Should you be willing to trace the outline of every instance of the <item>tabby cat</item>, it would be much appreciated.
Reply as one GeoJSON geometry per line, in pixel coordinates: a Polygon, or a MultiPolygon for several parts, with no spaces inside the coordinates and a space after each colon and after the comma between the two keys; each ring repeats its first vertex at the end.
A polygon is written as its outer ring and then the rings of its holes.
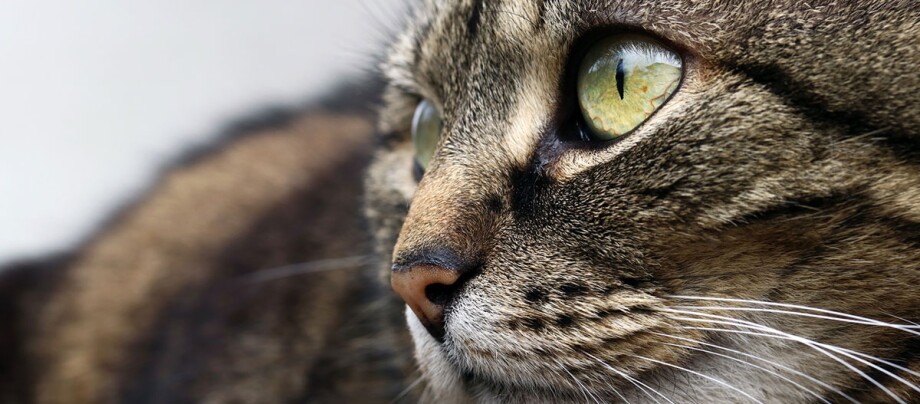
{"type": "Polygon", "coordinates": [[[920,4],[915,1],[661,1],[430,0],[419,5],[390,51],[383,69],[386,80],[373,151],[367,114],[356,99],[349,108],[320,106],[178,166],[143,200],[129,208],[80,250],[59,262],[7,271],[2,312],[10,318],[3,333],[0,401],[52,403],[139,402],[560,402],[705,403],[920,402],[920,49],[920,4]],[[357,174],[367,162],[363,205],[358,206],[357,174]],[[366,225],[353,217],[363,208],[366,225]]]}

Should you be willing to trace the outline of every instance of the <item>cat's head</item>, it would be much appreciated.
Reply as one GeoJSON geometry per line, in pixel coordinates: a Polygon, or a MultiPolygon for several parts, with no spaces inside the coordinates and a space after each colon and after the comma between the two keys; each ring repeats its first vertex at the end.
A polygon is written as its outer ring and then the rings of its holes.
{"type": "Polygon", "coordinates": [[[557,399],[686,402],[705,398],[733,402],[750,398],[795,401],[906,397],[920,390],[905,367],[916,366],[920,313],[920,164],[918,149],[920,86],[920,10],[909,2],[824,2],[475,0],[425,2],[394,45],[384,70],[389,80],[380,127],[385,134],[368,179],[368,211],[382,254],[392,253],[394,287],[408,301],[407,317],[431,398],[524,401],[557,399]]]}

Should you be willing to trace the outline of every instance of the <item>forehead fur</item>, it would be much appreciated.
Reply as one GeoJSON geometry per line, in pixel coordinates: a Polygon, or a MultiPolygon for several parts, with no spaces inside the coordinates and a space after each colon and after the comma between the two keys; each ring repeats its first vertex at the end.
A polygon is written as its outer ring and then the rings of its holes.
{"type": "Polygon", "coordinates": [[[912,85],[920,38],[920,8],[910,1],[845,2],[826,0],[808,2],[792,1],[675,1],[637,2],[633,1],[473,0],[465,1],[427,1],[392,50],[386,70],[391,82],[400,89],[438,101],[452,115],[455,107],[469,104],[469,98],[502,102],[524,68],[534,65],[560,66],[572,42],[589,30],[603,28],[645,31],[661,37],[716,69],[740,72],[771,86],[773,91],[790,100],[817,119],[836,123],[847,122],[857,132],[884,128],[892,137],[913,138],[920,127],[920,112],[914,107],[920,100],[912,85]]]}

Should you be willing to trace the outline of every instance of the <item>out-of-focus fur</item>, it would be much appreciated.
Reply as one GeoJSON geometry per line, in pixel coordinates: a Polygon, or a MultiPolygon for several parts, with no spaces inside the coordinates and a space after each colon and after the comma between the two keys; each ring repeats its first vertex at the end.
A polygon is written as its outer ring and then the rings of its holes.
{"type": "Polygon", "coordinates": [[[408,333],[392,325],[402,322],[401,305],[368,264],[371,247],[361,215],[362,177],[373,143],[373,120],[366,96],[347,94],[349,105],[321,105],[297,114],[277,114],[265,122],[246,123],[234,129],[234,138],[219,148],[190,157],[168,172],[144,198],[124,210],[76,253],[53,262],[5,269],[0,279],[2,324],[0,331],[0,402],[9,403],[213,403],[342,402],[386,402],[397,396],[413,374],[408,333]]]}
{"type": "Polygon", "coordinates": [[[363,110],[315,108],[267,129],[251,128],[248,134],[170,170],[144,198],[120,214],[79,250],[61,260],[6,270],[0,279],[0,403],[381,402],[396,400],[511,402],[726,402],[917,401],[920,369],[920,290],[920,75],[920,9],[914,1],[562,1],[434,0],[421,3],[404,33],[395,42],[384,70],[389,82],[373,142],[373,117],[363,110]],[[675,96],[634,132],[610,147],[572,148],[554,138],[574,106],[566,79],[573,52],[589,33],[639,32],[657,38],[682,54],[686,74],[675,96]],[[445,342],[433,340],[410,313],[406,330],[403,306],[385,287],[391,260],[433,249],[450,250],[477,266],[447,309],[445,342]],[[408,125],[414,106],[425,97],[443,112],[445,130],[440,149],[419,183],[416,179],[408,125]],[[411,331],[420,376],[411,360],[411,331]]]}

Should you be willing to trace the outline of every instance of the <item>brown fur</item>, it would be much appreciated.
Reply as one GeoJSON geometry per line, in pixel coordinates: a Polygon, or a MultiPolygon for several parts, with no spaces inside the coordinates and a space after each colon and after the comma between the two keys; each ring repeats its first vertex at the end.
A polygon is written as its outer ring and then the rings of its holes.
{"type": "MultiPolygon", "coordinates": [[[[868,401],[920,399],[917,392],[884,372],[850,359],[866,378],[800,342],[735,333],[753,331],[692,314],[674,315],[674,308],[716,306],[695,312],[762,324],[809,339],[918,367],[917,337],[903,330],[784,314],[729,310],[754,305],[678,298],[673,295],[744,299],[821,308],[899,324],[920,320],[920,222],[918,149],[920,86],[914,67],[920,63],[920,9],[915,2],[539,1],[428,1],[392,50],[386,70],[391,82],[382,119],[392,147],[379,151],[370,175],[371,214],[380,245],[394,245],[393,260],[397,266],[438,263],[473,275],[461,283],[447,307],[444,343],[437,342],[409,315],[418,360],[429,386],[429,399],[516,402],[585,400],[646,402],[655,399],[626,376],[668,393],[675,402],[736,402],[746,400],[741,391],[765,401],[795,402],[844,399],[833,390],[868,401]],[[679,91],[657,113],[618,143],[586,146],[565,137],[578,113],[571,77],[579,52],[592,37],[638,31],[668,44],[682,55],[686,71],[679,91]],[[444,126],[440,146],[420,183],[409,176],[413,152],[406,147],[409,112],[421,98],[440,107],[444,126]],[[707,342],[778,362],[767,366],[811,388],[809,392],[762,370],[701,351],[707,342]],[[699,376],[700,372],[731,385],[733,389],[699,376]],[[870,382],[869,377],[893,391],[891,396],[870,382]]],[[[909,381],[915,377],[894,367],[884,370],[909,381]]]]}
{"type": "Polygon", "coordinates": [[[395,396],[410,369],[397,350],[406,338],[398,330],[381,329],[393,300],[364,268],[363,260],[351,260],[323,272],[263,279],[258,271],[322,259],[366,255],[368,247],[359,218],[360,180],[370,143],[371,126],[364,116],[314,112],[281,127],[247,135],[205,158],[170,171],[144,201],[130,208],[57,272],[52,285],[21,319],[28,337],[25,357],[20,357],[11,373],[33,386],[18,398],[41,403],[160,402],[276,402],[292,400],[325,401],[357,394],[360,399],[387,399],[395,396]],[[379,306],[375,312],[364,307],[373,302],[379,306]],[[375,345],[386,340],[392,347],[375,345]]]}
{"type": "Polygon", "coordinates": [[[847,358],[864,377],[800,341],[738,333],[755,330],[712,321],[714,316],[756,323],[830,346],[851,349],[920,372],[920,340],[911,333],[889,327],[735,308],[774,307],[680,298],[675,295],[746,299],[832,310],[890,324],[920,323],[920,156],[919,7],[912,1],[568,1],[430,0],[420,6],[383,67],[389,81],[378,127],[383,134],[371,159],[368,117],[312,111],[291,125],[240,139],[211,155],[170,172],[151,193],[64,264],[8,272],[1,284],[0,314],[13,318],[0,333],[0,399],[12,402],[387,402],[403,392],[434,402],[657,401],[652,388],[676,402],[743,402],[746,394],[768,402],[919,401],[917,376],[887,363],[877,369],[847,358]],[[588,37],[619,32],[649,34],[682,54],[685,76],[675,96],[630,135],[613,144],[584,146],[563,137],[575,114],[569,73],[588,37]],[[415,387],[401,306],[383,287],[391,263],[406,265],[425,261],[450,263],[470,271],[447,306],[444,342],[433,339],[410,314],[408,319],[423,387],[415,387]],[[414,173],[409,128],[412,111],[422,98],[438,105],[445,122],[440,147],[420,182],[414,173]],[[364,207],[377,260],[346,261],[339,269],[268,280],[258,270],[326,258],[365,256],[371,249],[357,220],[360,171],[368,161],[364,207]]]}

